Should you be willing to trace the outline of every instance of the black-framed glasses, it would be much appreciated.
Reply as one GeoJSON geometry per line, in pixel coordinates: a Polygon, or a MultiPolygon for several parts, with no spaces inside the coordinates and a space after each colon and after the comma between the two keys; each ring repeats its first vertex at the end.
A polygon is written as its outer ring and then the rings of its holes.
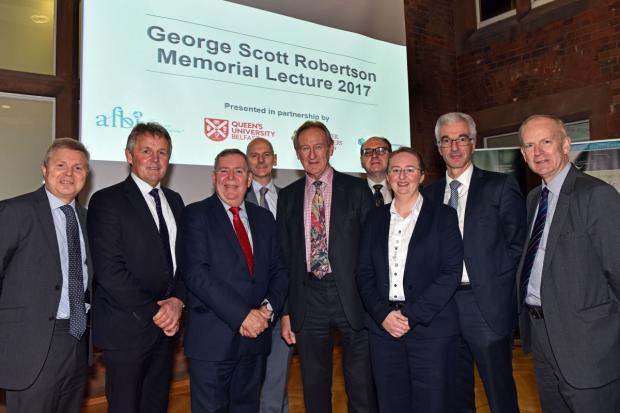
{"type": "Polygon", "coordinates": [[[447,147],[451,147],[453,142],[457,144],[457,146],[468,146],[473,140],[472,138],[467,135],[461,135],[456,138],[450,138],[446,136],[440,138],[438,142],[437,141],[438,146],[445,148],[447,147]]]}
{"type": "Polygon", "coordinates": [[[362,151],[362,156],[366,157],[370,157],[374,155],[379,156],[381,156],[389,153],[389,149],[386,147],[379,147],[375,148],[364,148],[362,151]]]}

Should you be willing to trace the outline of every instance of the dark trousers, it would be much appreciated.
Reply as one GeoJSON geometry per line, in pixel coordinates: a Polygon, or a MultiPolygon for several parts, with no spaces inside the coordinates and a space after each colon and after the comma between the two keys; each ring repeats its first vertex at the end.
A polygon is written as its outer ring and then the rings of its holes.
{"type": "Polygon", "coordinates": [[[106,395],[110,413],[163,413],[167,412],[173,361],[173,354],[176,342],[176,338],[165,336],[162,332],[154,344],[146,348],[141,348],[126,350],[104,350],[103,355],[106,368],[106,395]]]}
{"type": "Polygon", "coordinates": [[[484,319],[476,301],[473,290],[469,289],[456,292],[455,299],[458,308],[462,339],[460,344],[457,377],[456,411],[460,413],[472,413],[476,412],[474,397],[474,375],[473,366],[475,362],[485,389],[490,409],[493,413],[515,413],[519,412],[516,390],[512,372],[512,347],[513,339],[512,332],[506,335],[498,335],[489,326],[484,319]]]}
{"type": "Polygon", "coordinates": [[[377,390],[377,396],[380,413],[407,413],[411,412],[442,413],[450,412],[451,392],[454,388],[455,380],[453,371],[459,339],[458,335],[438,338],[431,338],[425,339],[415,338],[409,333],[400,338],[395,338],[370,332],[370,344],[372,367],[377,390]]]}
{"type": "Polygon", "coordinates": [[[305,318],[301,330],[296,332],[297,348],[300,357],[303,385],[305,407],[307,413],[330,413],[332,409],[332,372],[333,334],[335,330],[340,333],[343,352],[343,367],[346,391],[348,398],[348,413],[376,412],[376,400],[369,359],[368,335],[366,330],[355,331],[350,326],[343,311],[333,275],[329,275],[320,280],[313,277],[309,278],[305,318]]]}
{"type": "Polygon", "coordinates": [[[87,375],[87,331],[79,341],[69,334],[69,320],[56,320],[52,339],[47,358],[39,375],[33,384],[26,389],[18,391],[6,391],[7,412],[12,413],[79,413],[85,391],[87,375]]]}
{"type": "Polygon", "coordinates": [[[620,412],[620,379],[598,388],[577,389],[566,382],[557,363],[550,344],[544,318],[537,319],[530,316],[530,324],[535,373],[542,410],[546,413],[615,413],[620,412]]]}
{"type": "Polygon", "coordinates": [[[260,389],[265,370],[266,355],[247,355],[237,360],[217,361],[207,361],[195,359],[189,359],[191,403],[193,413],[257,413],[259,409],[260,389]]]}

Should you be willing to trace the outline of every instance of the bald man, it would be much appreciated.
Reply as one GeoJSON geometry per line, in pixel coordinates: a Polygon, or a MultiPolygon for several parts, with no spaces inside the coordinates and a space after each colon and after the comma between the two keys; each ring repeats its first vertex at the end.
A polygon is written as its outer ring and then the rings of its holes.
{"type": "MultiPolygon", "coordinates": [[[[288,413],[288,401],[287,386],[288,370],[292,353],[291,349],[282,338],[280,334],[280,320],[278,319],[272,331],[272,348],[267,360],[265,378],[261,392],[260,413],[288,413]]],[[[263,138],[255,138],[248,145],[246,151],[253,178],[251,185],[246,195],[246,201],[253,203],[269,210],[275,218],[279,188],[273,183],[273,169],[277,164],[277,156],[274,152],[271,142],[263,138]]]]}

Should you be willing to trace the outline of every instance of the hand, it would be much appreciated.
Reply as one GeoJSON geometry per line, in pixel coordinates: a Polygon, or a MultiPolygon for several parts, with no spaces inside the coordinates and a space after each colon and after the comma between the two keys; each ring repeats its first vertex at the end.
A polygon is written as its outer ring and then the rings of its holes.
{"type": "Polygon", "coordinates": [[[296,344],[296,340],[295,333],[291,330],[290,316],[286,315],[281,317],[281,335],[282,337],[288,345],[292,345],[296,344]]]}
{"type": "Polygon", "coordinates": [[[180,319],[182,312],[183,305],[182,301],[175,297],[171,297],[157,302],[160,308],[153,318],[153,322],[168,336],[173,336],[178,332],[180,319]]]}
{"type": "Polygon", "coordinates": [[[400,338],[410,330],[408,318],[402,314],[400,310],[394,310],[396,311],[391,311],[382,323],[383,328],[391,335],[396,338],[400,338]]]}
{"type": "Polygon", "coordinates": [[[259,309],[260,312],[266,317],[271,321],[273,315],[273,311],[269,310],[269,309],[266,302],[265,304],[261,305],[261,306],[259,309]]]}
{"type": "Polygon", "coordinates": [[[251,338],[255,338],[259,336],[268,326],[268,321],[271,316],[265,316],[265,314],[257,309],[252,309],[248,314],[242,323],[239,330],[240,334],[245,337],[251,338]]]}

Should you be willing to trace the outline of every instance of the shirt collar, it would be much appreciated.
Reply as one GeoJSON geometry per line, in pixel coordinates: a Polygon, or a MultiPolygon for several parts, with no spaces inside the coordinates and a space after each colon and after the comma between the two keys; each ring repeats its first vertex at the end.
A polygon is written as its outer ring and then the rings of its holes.
{"type": "MultiPolygon", "coordinates": [[[[132,178],[138,187],[143,196],[144,196],[148,195],[153,188],[153,187],[142,179],[132,172],[131,175],[132,178]]],[[[158,183],[154,188],[161,189],[161,183],[158,183]]]]}
{"type": "Polygon", "coordinates": [[[420,213],[422,207],[423,201],[423,197],[421,193],[419,193],[416,201],[411,209],[411,210],[410,214],[406,217],[404,218],[400,216],[395,207],[395,202],[391,202],[390,207],[390,212],[392,215],[396,215],[398,218],[402,219],[406,219],[420,213]]]}
{"type": "Polygon", "coordinates": [[[256,181],[257,180],[252,180],[252,189],[256,192],[258,193],[262,187],[265,187],[269,189],[269,191],[275,191],[275,185],[272,179],[267,185],[263,185],[256,181]]]}
{"type": "Polygon", "coordinates": [[[69,205],[75,209],[75,199],[74,199],[68,204],[66,204],[61,200],[53,194],[45,187],[45,189],[50,207],[53,210],[59,208],[65,205],[69,205]]]}
{"type": "Polygon", "coordinates": [[[315,181],[320,181],[324,183],[325,184],[330,184],[332,181],[334,172],[332,167],[328,166],[327,168],[319,179],[314,179],[310,177],[306,174],[306,186],[309,187],[313,185],[315,181]]]}
{"type": "Polygon", "coordinates": [[[569,161],[562,170],[547,184],[546,184],[543,179],[542,183],[542,187],[545,188],[545,187],[553,194],[557,196],[560,192],[563,184],[569,171],[572,164],[569,161]]]}
{"type": "MultiPolygon", "coordinates": [[[[222,204],[224,208],[227,212],[231,212],[228,210],[232,207],[228,204],[216,193],[216,194],[218,198],[222,204]]],[[[240,211],[245,211],[245,203],[243,200],[242,203],[239,205],[240,211]]]]}
{"type": "Polygon", "coordinates": [[[385,188],[387,188],[387,180],[385,177],[382,181],[378,182],[374,182],[372,179],[368,178],[367,177],[367,181],[369,185],[369,186],[374,187],[372,186],[377,185],[379,184],[383,186],[382,189],[385,188]]]}
{"type": "Polygon", "coordinates": [[[474,168],[473,163],[471,163],[461,175],[460,175],[455,179],[451,178],[446,171],[446,184],[448,185],[454,180],[458,180],[458,181],[461,185],[462,186],[458,189],[465,189],[469,187],[474,168]]]}

